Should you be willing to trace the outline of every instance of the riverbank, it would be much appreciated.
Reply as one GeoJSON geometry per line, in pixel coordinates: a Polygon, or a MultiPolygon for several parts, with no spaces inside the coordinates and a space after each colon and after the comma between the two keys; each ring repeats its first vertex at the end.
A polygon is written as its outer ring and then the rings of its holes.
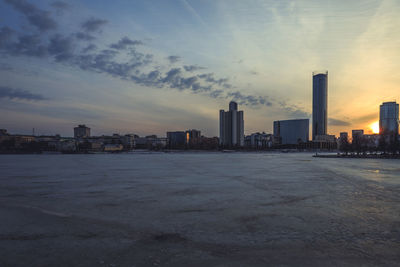
{"type": "Polygon", "coordinates": [[[355,159],[353,158],[368,159],[400,159],[400,154],[392,155],[394,154],[346,154],[316,154],[312,156],[314,157],[321,158],[348,158],[355,159]]]}

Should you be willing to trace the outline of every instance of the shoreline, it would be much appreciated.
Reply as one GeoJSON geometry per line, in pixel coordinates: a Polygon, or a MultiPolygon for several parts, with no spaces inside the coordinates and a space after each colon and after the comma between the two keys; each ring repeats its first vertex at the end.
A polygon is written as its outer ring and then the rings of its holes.
{"type": "Polygon", "coordinates": [[[331,155],[324,154],[320,154],[322,155],[315,154],[317,155],[313,155],[313,157],[320,158],[340,158],[347,159],[345,158],[354,159],[400,159],[400,154],[395,155],[385,154],[376,154],[358,155],[354,155],[330,154],[331,155]]]}

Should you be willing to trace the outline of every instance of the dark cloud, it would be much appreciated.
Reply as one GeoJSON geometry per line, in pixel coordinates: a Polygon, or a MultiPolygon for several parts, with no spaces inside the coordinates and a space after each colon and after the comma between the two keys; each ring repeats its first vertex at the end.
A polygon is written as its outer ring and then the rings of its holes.
{"type": "Polygon", "coordinates": [[[74,34],[75,38],[79,39],[77,40],[91,41],[95,39],[95,37],[90,34],[86,32],[78,32],[74,34]]]}
{"type": "Polygon", "coordinates": [[[194,93],[205,92],[209,92],[213,89],[211,85],[202,85],[199,81],[199,77],[195,76],[186,77],[182,75],[182,68],[172,68],[163,75],[160,71],[156,70],[150,72],[146,74],[131,75],[133,76],[129,77],[136,83],[148,86],[152,86],[160,88],[168,87],[180,90],[188,90],[194,93]]]}
{"type": "Polygon", "coordinates": [[[254,107],[262,105],[265,106],[272,106],[272,102],[268,99],[268,97],[263,96],[245,95],[238,91],[234,91],[236,92],[231,92],[227,93],[226,97],[238,102],[238,104],[243,105],[250,106],[254,107]]]}
{"type": "Polygon", "coordinates": [[[309,112],[305,111],[301,108],[300,108],[295,105],[290,105],[283,101],[280,101],[279,103],[279,107],[291,118],[295,119],[304,118],[310,118],[311,116],[311,114],[309,112]]]}
{"type": "Polygon", "coordinates": [[[48,47],[48,51],[50,55],[53,55],[56,61],[66,61],[74,57],[73,50],[73,43],[72,39],[68,37],[64,37],[60,34],[56,34],[50,39],[50,43],[48,47]]]}
{"type": "Polygon", "coordinates": [[[328,118],[328,124],[332,126],[349,126],[352,124],[349,122],[337,119],[332,118],[328,118]]]}
{"type": "Polygon", "coordinates": [[[6,26],[3,26],[0,30],[0,48],[4,47],[10,42],[12,38],[15,34],[15,31],[10,28],[6,26]]]}
{"type": "Polygon", "coordinates": [[[184,71],[190,72],[204,69],[206,68],[195,65],[185,65],[182,67],[186,70],[184,71]]]}
{"type": "Polygon", "coordinates": [[[82,69],[89,70],[101,73],[106,73],[111,75],[117,77],[124,79],[131,79],[132,72],[136,70],[140,67],[147,65],[150,61],[148,56],[144,54],[137,52],[132,56],[128,58],[128,61],[124,62],[119,62],[114,58],[119,54],[119,50],[106,49],[96,53],[79,55],[75,56],[73,63],[82,69]]]}
{"type": "Polygon", "coordinates": [[[125,48],[136,45],[139,45],[144,44],[141,41],[137,40],[132,40],[127,37],[124,37],[121,39],[116,43],[110,45],[111,48],[119,50],[123,49],[127,49],[125,48]]]}
{"type": "Polygon", "coordinates": [[[27,90],[15,89],[8,87],[4,86],[0,86],[0,99],[3,98],[13,99],[32,100],[36,101],[41,100],[45,100],[48,99],[39,94],[35,94],[28,91],[27,90]]]}
{"type": "Polygon", "coordinates": [[[178,56],[168,56],[167,58],[170,63],[173,64],[171,63],[175,63],[179,61],[180,61],[181,58],[178,56]]]}
{"type": "Polygon", "coordinates": [[[103,26],[109,21],[102,19],[90,18],[81,25],[83,29],[87,32],[96,32],[100,30],[102,26],[103,26]]]}
{"type": "Polygon", "coordinates": [[[44,57],[48,54],[48,50],[46,45],[42,44],[41,36],[37,34],[33,34],[31,35],[23,35],[19,36],[17,41],[6,48],[12,55],[16,55],[17,56],[21,55],[37,57],[44,57]]]}
{"type": "Polygon", "coordinates": [[[34,5],[24,0],[4,0],[6,3],[10,5],[15,9],[25,15],[28,20],[31,24],[32,25],[36,27],[41,31],[46,31],[54,29],[57,27],[57,24],[50,15],[50,12],[42,10],[38,8],[34,5]]]}
{"type": "Polygon", "coordinates": [[[215,79],[213,73],[209,73],[205,74],[201,74],[197,76],[207,82],[215,84],[221,85],[227,82],[228,82],[228,80],[227,78],[215,79]]]}
{"type": "Polygon", "coordinates": [[[159,87],[159,89],[163,85],[161,81],[162,80],[161,75],[162,75],[160,71],[156,70],[154,70],[146,74],[144,73],[133,75],[130,77],[132,81],[136,82],[135,83],[147,86],[159,87]]]}
{"type": "Polygon", "coordinates": [[[88,45],[84,48],[82,49],[82,53],[87,53],[93,51],[97,49],[97,46],[94,44],[90,44],[88,45]]]}

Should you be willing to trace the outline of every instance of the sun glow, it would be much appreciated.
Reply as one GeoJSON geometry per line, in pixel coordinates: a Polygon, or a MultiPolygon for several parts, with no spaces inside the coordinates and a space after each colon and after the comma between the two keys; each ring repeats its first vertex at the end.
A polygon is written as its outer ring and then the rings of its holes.
{"type": "Polygon", "coordinates": [[[377,122],[374,122],[369,126],[370,128],[374,134],[378,134],[379,132],[379,121],[375,121],[377,122]]]}

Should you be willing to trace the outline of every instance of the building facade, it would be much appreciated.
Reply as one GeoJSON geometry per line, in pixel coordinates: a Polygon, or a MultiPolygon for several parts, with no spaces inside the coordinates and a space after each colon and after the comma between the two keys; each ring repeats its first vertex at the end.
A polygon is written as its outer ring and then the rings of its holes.
{"type": "Polygon", "coordinates": [[[186,144],[190,146],[194,146],[200,144],[201,140],[201,131],[199,130],[191,129],[186,131],[186,144]]]}
{"type": "Polygon", "coordinates": [[[74,127],[74,138],[85,138],[90,137],[90,128],[85,126],[86,125],[78,125],[78,127],[74,127]]]}
{"type": "Polygon", "coordinates": [[[221,146],[232,147],[238,146],[243,147],[244,145],[244,116],[243,111],[238,111],[238,106],[236,102],[232,101],[229,104],[229,111],[220,110],[220,116],[219,120],[220,124],[220,137],[219,141],[221,146]]]}
{"type": "Polygon", "coordinates": [[[327,121],[328,115],[327,116],[328,105],[327,107],[328,101],[328,72],[321,73],[319,72],[315,73],[314,71],[313,76],[313,93],[312,126],[312,140],[314,140],[317,135],[327,135],[327,121]]]}
{"type": "Polygon", "coordinates": [[[361,139],[363,138],[364,134],[364,130],[360,129],[358,130],[352,130],[352,140],[361,139]]]}
{"type": "Polygon", "coordinates": [[[272,147],[273,143],[273,135],[271,134],[267,134],[263,132],[264,133],[252,133],[252,134],[245,137],[245,145],[247,148],[256,149],[267,149],[272,147]]]}
{"type": "Polygon", "coordinates": [[[295,144],[304,143],[309,141],[309,119],[296,119],[292,120],[288,120],[274,121],[274,137],[279,140],[279,144],[285,145],[286,144],[295,144]]]}
{"type": "Polygon", "coordinates": [[[399,122],[399,106],[400,105],[395,102],[384,102],[380,107],[379,133],[382,134],[398,134],[399,122]]]}
{"type": "Polygon", "coordinates": [[[183,131],[176,131],[174,132],[167,132],[167,134],[168,144],[169,148],[184,148],[186,144],[186,133],[183,131]]]}

